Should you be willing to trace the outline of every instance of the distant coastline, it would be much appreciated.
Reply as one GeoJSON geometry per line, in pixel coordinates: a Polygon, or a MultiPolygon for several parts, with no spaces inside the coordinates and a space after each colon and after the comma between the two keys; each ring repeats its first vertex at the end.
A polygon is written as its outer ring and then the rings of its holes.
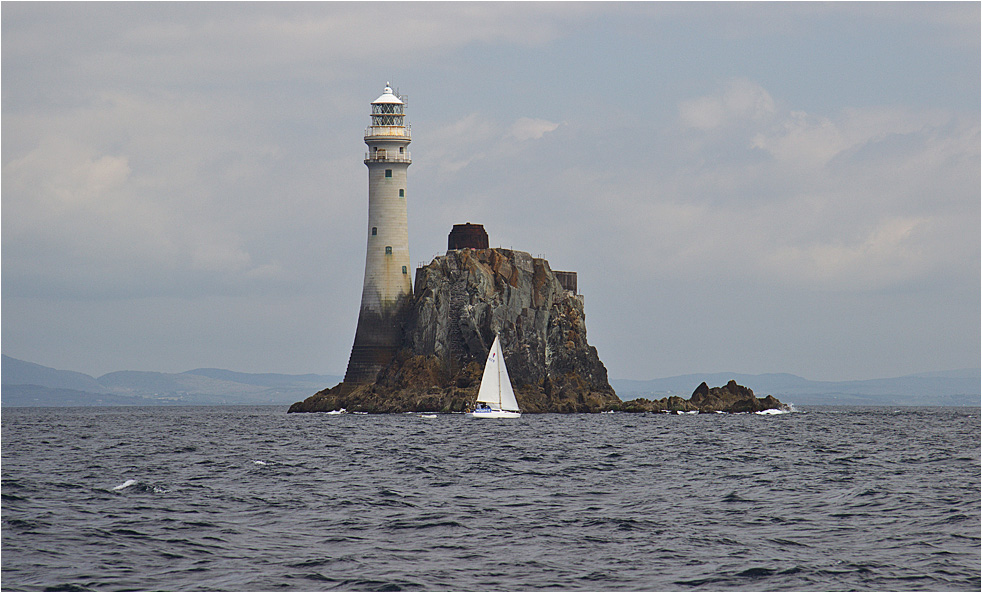
{"type": "MultiPolygon", "coordinates": [[[[197,369],[181,373],[122,371],[96,377],[72,371],[60,370],[4,356],[2,360],[0,403],[3,407],[23,407],[153,405],[288,405],[341,381],[341,375],[245,373],[216,369],[197,369]]],[[[979,406],[982,399],[982,372],[978,369],[959,370],[862,381],[813,381],[789,374],[766,374],[714,373],[686,375],[643,381],[614,379],[609,382],[623,401],[639,398],[657,399],[674,395],[690,397],[693,386],[705,381],[711,385],[724,384],[732,378],[760,394],[772,394],[783,402],[799,405],[914,406],[979,406]]]]}

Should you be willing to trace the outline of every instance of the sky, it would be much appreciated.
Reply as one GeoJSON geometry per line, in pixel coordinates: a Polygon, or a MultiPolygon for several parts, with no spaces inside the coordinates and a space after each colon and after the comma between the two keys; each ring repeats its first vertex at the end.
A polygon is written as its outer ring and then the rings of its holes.
{"type": "Polygon", "coordinates": [[[589,335],[612,379],[651,379],[693,373],[791,373],[815,380],[869,379],[980,366],[980,3],[958,3],[176,3],[2,3],[2,351],[15,358],[96,376],[118,370],[177,372],[206,366],[249,372],[344,374],[357,320],[367,238],[367,170],[363,162],[370,104],[388,83],[408,98],[412,158],[407,189],[411,256],[415,266],[443,253],[453,223],[483,223],[492,244],[546,257],[553,269],[577,271],[589,335]]]}

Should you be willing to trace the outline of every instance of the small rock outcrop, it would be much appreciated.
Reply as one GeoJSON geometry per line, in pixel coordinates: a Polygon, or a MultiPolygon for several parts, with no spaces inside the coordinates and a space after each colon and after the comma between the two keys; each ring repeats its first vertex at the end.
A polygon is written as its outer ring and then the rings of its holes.
{"type": "Polygon", "coordinates": [[[771,395],[758,399],[751,389],[737,384],[733,379],[724,386],[711,388],[704,382],[699,385],[688,400],[675,396],[667,397],[656,400],[638,399],[623,403],[618,410],[629,412],[700,412],[704,413],[717,412],[739,413],[758,412],[768,410],[785,410],[789,408],[771,395]]]}
{"type": "Polygon", "coordinates": [[[595,348],[588,344],[582,298],[563,288],[547,261],[521,251],[493,248],[451,250],[417,271],[413,297],[408,306],[401,350],[371,384],[338,384],[290,407],[291,412],[340,410],[373,412],[436,411],[451,412],[469,410],[474,406],[486,356],[496,334],[500,335],[508,371],[523,412],[596,412],[614,409],[622,403],[608,383],[607,372],[595,348]]]}

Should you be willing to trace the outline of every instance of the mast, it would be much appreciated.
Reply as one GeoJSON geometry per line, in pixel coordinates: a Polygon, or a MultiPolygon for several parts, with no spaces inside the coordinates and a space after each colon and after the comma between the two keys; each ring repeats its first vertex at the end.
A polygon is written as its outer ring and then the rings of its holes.
{"type": "Polygon", "coordinates": [[[498,354],[497,375],[498,373],[498,402],[499,408],[502,407],[503,400],[502,395],[502,369],[504,366],[503,356],[499,342],[496,335],[496,347],[498,354]]]}

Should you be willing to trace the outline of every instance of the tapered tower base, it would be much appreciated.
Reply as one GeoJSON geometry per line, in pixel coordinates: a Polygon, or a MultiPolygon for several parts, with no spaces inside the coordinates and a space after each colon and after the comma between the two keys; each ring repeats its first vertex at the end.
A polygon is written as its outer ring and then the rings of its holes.
{"type": "Polygon", "coordinates": [[[344,383],[373,383],[379,373],[392,359],[401,347],[402,337],[402,327],[405,315],[405,306],[400,306],[394,314],[383,316],[371,310],[361,309],[355,338],[344,379],[344,383]]]}

